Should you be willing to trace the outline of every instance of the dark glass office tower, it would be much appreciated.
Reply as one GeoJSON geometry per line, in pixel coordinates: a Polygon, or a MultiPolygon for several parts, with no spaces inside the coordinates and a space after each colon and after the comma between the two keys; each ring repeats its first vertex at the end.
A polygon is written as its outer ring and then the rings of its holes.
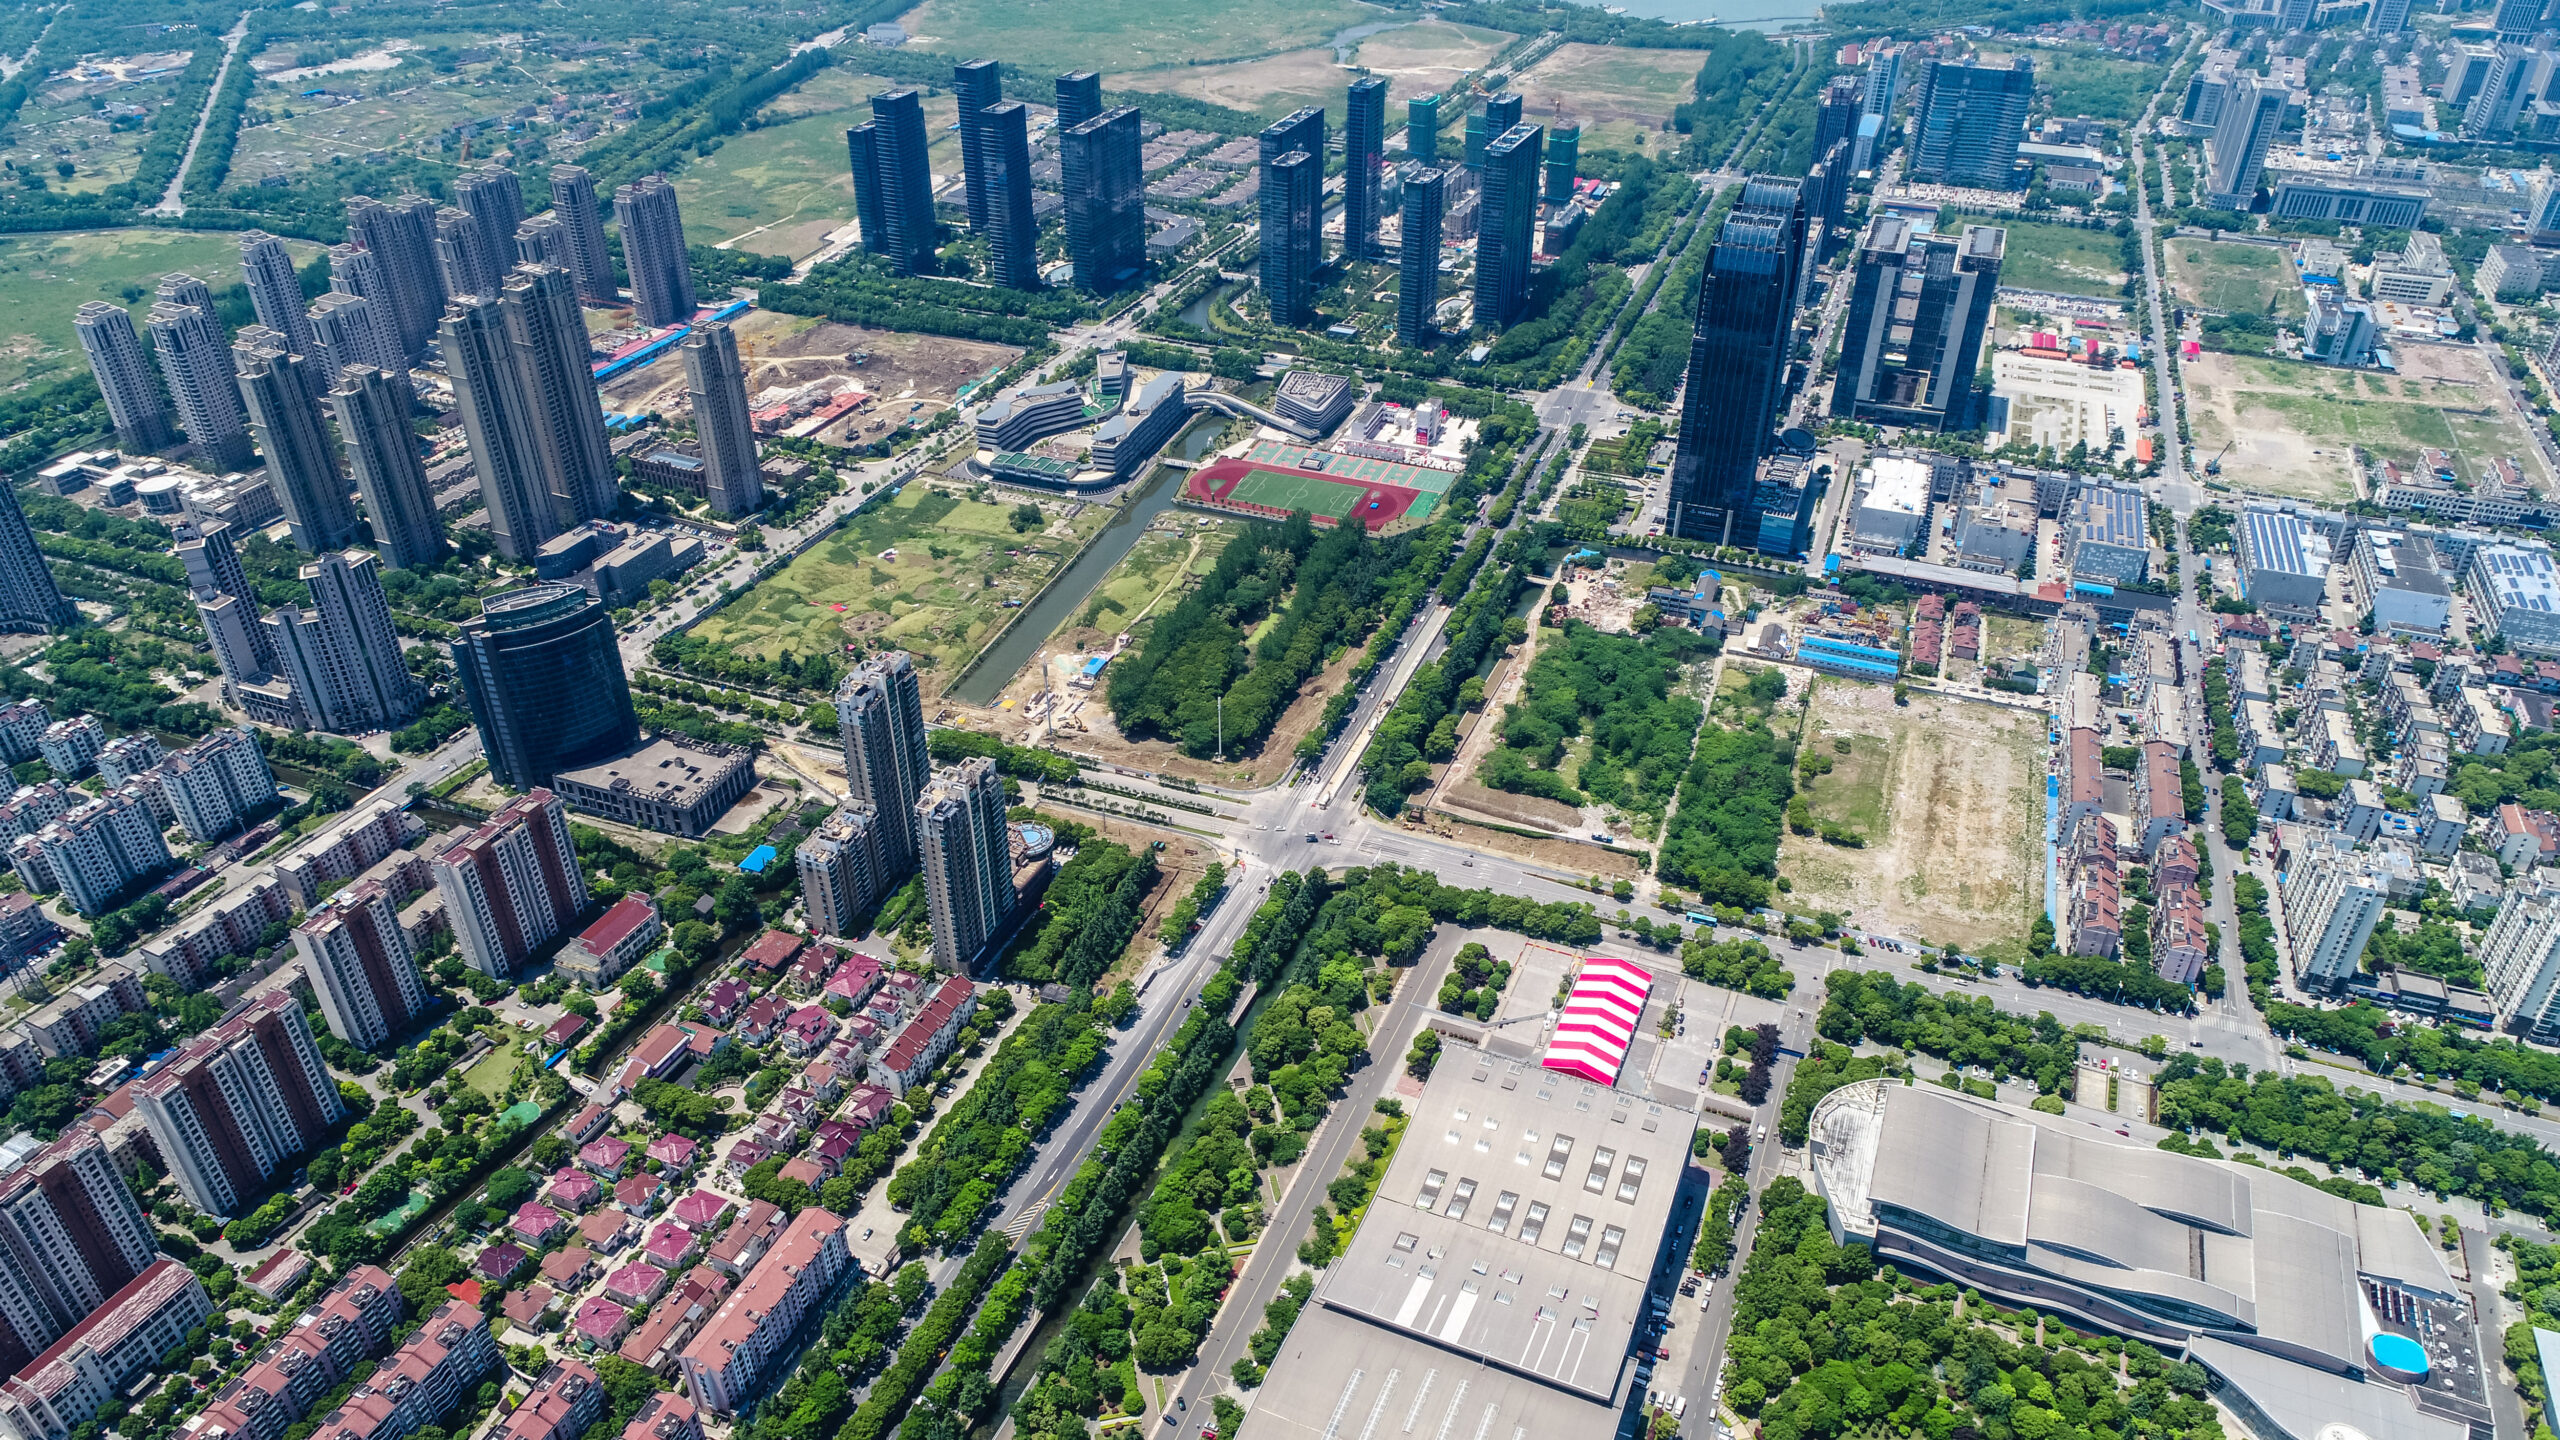
{"type": "Polygon", "coordinates": [[[1527,298],[1535,241],[1543,131],[1537,124],[1518,124],[1487,144],[1484,154],[1475,279],[1475,320],[1478,325],[1506,326],[1518,315],[1527,298]]]}
{"type": "Polygon", "coordinates": [[[1068,250],[1077,287],[1096,292],[1115,289],[1143,272],[1145,240],[1139,109],[1125,105],[1091,118],[1061,135],[1061,162],[1068,250]]]}
{"type": "Polygon", "coordinates": [[[921,92],[908,87],[872,96],[873,122],[847,132],[865,247],[886,257],[897,274],[908,275],[931,270],[937,239],[921,92]]]}
{"type": "Polygon", "coordinates": [[[984,59],[958,64],[953,72],[964,173],[965,206],[972,234],[989,235],[991,223],[989,161],[985,151],[984,112],[1002,101],[998,62],[984,59]]]}
{"type": "Polygon", "coordinates": [[[1101,78],[1098,72],[1086,71],[1059,75],[1055,82],[1056,93],[1057,131],[1061,135],[1100,115],[1103,110],[1101,78]]]}
{"type": "Polygon", "coordinates": [[[1349,86],[1344,134],[1346,153],[1344,204],[1345,230],[1344,255],[1370,260],[1379,253],[1378,237],[1381,221],[1382,161],[1389,82],[1383,77],[1369,76],[1349,86]]]}
{"type": "Polygon", "coordinates": [[[867,121],[846,130],[850,169],[854,180],[860,240],[864,249],[881,254],[889,253],[888,232],[882,204],[879,163],[880,127],[876,121],[867,121]]]}
{"type": "Polygon", "coordinates": [[[1762,177],[1751,180],[1719,232],[1701,288],[1671,482],[1669,531],[1682,538],[1754,544],[1758,521],[1748,513],[1759,460],[1771,448],[1773,423],[1793,341],[1793,313],[1805,230],[1800,182],[1762,177]]]}
{"type": "Polygon", "coordinates": [[[1019,102],[1002,102],[991,106],[979,117],[980,157],[987,175],[987,232],[991,239],[990,278],[995,284],[1026,292],[1040,285],[1028,139],[1028,107],[1019,102]]]}
{"type": "Polygon", "coordinates": [[[578,585],[550,582],[485,600],[482,615],[463,622],[451,654],[493,774],[503,786],[520,790],[550,783],[558,772],[601,761],[635,747],[640,730],[608,609],[578,585]]]}
{"type": "Polygon", "coordinates": [[[1467,116],[1465,162],[1469,169],[1482,168],[1485,147],[1520,123],[1523,101],[1517,93],[1506,92],[1489,98],[1467,116]]]}
{"type": "Polygon", "coordinates": [[[1872,219],[1860,247],[1830,414],[1872,422],[1949,431],[1968,428],[1973,410],[1973,381],[2006,247],[2004,228],[1969,224],[1958,236],[1917,234],[1905,217],[1885,212],[1872,219]]]}
{"type": "Polygon", "coordinates": [[[1402,191],[1402,223],[1398,307],[1398,344],[1421,349],[1430,345],[1438,299],[1438,269],[1442,223],[1445,207],[1445,172],[1437,168],[1415,167],[1405,172],[1402,191]]]}
{"type": "Polygon", "coordinates": [[[2004,190],[2024,183],[2015,164],[2033,94],[2034,75],[2031,58],[2020,54],[2010,65],[1978,66],[1932,60],[1924,70],[1911,129],[1907,175],[1912,182],[2004,190]]]}
{"type": "Polygon", "coordinates": [[[1325,149],[1325,119],[1322,109],[1308,106],[1267,127],[1260,135],[1260,264],[1262,288],[1272,321],[1280,325],[1299,326],[1312,316],[1313,274],[1321,264],[1322,183],[1325,149]]]}
{"type": "Polygon", "coordinates": [[[1439,120],[1440,95],[1434,94],[1410,98],[1408,102],[1408,128],[1406,132],[1406,152],[1409,159],[1423,166],[1432,167],[1438,164],[1437,143],[1439,120]]]}

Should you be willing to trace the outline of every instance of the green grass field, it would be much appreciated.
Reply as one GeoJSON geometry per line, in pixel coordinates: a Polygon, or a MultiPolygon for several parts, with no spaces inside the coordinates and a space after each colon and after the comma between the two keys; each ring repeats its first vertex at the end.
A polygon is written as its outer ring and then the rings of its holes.
{"type": "Polygon", "coordinates": [[[1285,511],[1303,510],[1337,520],[1348,514],[1365,499],[1366,490],[1316,478],[1257,470],[1236,483],[1228,498],[1285,511]]]}
{"type": "MultiPolygon", "coordinates": [[[[824,71],[768,108],[782,120],[729,138],[713,155],[690,160],[673,176],[691,243],[713,245],[732,240],[738,249],[801,258],[819,249],[824,235],[854,219],[854,199],[843,131],[869,116],[868,97],[901,83],[840,67],[824,71]]],[[[960,166],[957,136],[946,129],[956,115],[956,100],[946,92],[935,92],[925,100],[929,162],[935,173],[949,173],[960,166]]]]}
{"type": "Polygon", "coordinates": [[[523,1055],[519,1048],[524,1037],[520,1034],[476,1062],[465,1072],[463,1079],[466,1084],[494,1101],[503,1093],[523,1055]]]}
{"type": "Polygon", "coordinates": [[[1892,742],[1888,737],[1860,733],[1839,737],[1815,737],[1808,742],[1815,753],[1828,757],[1834,765],[1831,772],[1813,780],[1811,807],[1817,822],[1837,824],[1866,837],[1880,834],[1887,818],[1887,785],[1892,769],[1892,742]],[[1849,743],[1848,753],[1841,753],[1834,741],[1844,737],[1849,743]]]}
{"type": "MultiPolygon", "coordinates": [[[[238,240],[229,233],[151,229],[49,232],[0,238],[0,317],[0,386],[63,373],[83,365],[72,321],[78,305],[94,299],[122,303],[140,311],[163,274],[175,271],[191,272],[218,290],[239,281],[238,240]]],[[[285,241],[298,263],[307,262],[320,248],[298,240],[285,241]]]]}
{"type": "Polygon", "coordinates": [[[2128,122],[2138,118],[2152,93],[2160,86],[2166,67],[2068,51],[2034,51],[2038,88],[2049,88],[2053,95],[2053,114],[2066,118],[2083,116],[2128,122]]]}
{"type": "Polygon", "coordinates": [[[2120,298],[2124,278],[2118,241],[2108,233],[2056,225],[2008,222],[2006,247],[1999,279],[2003,286],[2105,298],[2120,298]]]}
{"type": "Polygon", "coordinates": [[[2171,271],[2171,289],[2180,302],[2220,313],[2268,315],[2272,312],[2285,321],[2298,320],[2304,312],[2294,269],[2285,252],[2275,247],[2171,237],[2161,243],[2171,271]]]}
{"type": "MultiPolygon", "coordinates": [[[[1237,531],[1228,523],[1215,523],[1202,530],[1187,523],[1193,516],[1186,516],[1181,532],[1156,531],[1145,535],[1109,573],[1067,625],[1116,631],[1130,628],[1131,621],[1186,571],[1193,579],[1207,574],[1237,531]]],[[[1158,602],[1148,619],[1163,614],[1171,598],[1158,602]]]]}
{"type": "Polygon", "coordinates": [[[895,499],[870,510],[705,621],[694,633],[708,641],[771,656],[831,652],[858,638],[906,649],[917,657],[928,693],[940,693],[1010,612],[1006,600],[1028,601],[1110,518],[1101,507],[1087,507],[1075,522],[1072,540],[1013,531],[1009,504],[981,503],[912,483],[895,499]]]}
{"type": "Polygon", "coordinates": [[[1341,0],[1240,0],[1196,12],[1143,0],[930,0],[898,18],[916,46],[941,51],[1013,56],[1055,72],[1084,69],[1105,71],[1116,87],[1123,72],[1261,56],[1318,44],[1338,31],[1387,14],[1341,0]]]}

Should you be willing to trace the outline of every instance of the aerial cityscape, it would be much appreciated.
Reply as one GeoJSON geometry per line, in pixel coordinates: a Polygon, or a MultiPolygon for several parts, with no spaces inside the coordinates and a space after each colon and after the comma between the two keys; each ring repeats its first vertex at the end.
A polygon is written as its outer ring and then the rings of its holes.
{"type": "Polygon", "coordinates": [[[2560,1012],[2560,3],[2545,0],[1706,4],[1698,0],[1238,0],[1208,8],[990,0],[560,0],[20,0],[0,25],[0,1440],[2560,1440],[2560,1012]]]}

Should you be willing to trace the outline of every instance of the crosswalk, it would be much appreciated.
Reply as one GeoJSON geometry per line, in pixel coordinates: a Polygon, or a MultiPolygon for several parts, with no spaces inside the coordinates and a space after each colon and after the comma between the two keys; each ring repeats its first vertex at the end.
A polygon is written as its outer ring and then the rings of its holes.
{"type": "Polygon", "coordinates": [[[1010,1242],[1018,1242],[1034,1228],[1049,1207],[1050,1202],[1042,1201],[1028,1207],[1003,1228],[1003,1233],[1010,1242]]]}

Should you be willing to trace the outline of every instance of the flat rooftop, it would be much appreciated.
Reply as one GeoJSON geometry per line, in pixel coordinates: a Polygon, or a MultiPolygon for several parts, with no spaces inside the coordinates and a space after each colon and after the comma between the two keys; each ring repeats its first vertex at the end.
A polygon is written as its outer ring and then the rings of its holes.
{"type": "Polygon", "coordinates": [[[680,807],[691,804],[698,796],[716,786],[736,765],[749,762],[744,754],[718,755],[673,737],[660,737],[623,756],[580,769],[562,772],[558,779],[600,790],[613,790],[661,800],[680,807]]]}
{"type": "Polygon", "coordinates": [[[1256,1411],[1259,1424],[1316,1434],[1337,1423],[1336,1405],[1433,1402],[1421,1388],[1426,1373],[1443,1375],[1433,1388],[1464,1408],[1466,1434],[1590,1434],[1611,1431],[1634,1372],[1633,1342],[1661,1261],[1668,1286],[1683,1257],[1662,1254],[1697,1119],[1695,1111],[1629,1094],[1454,1041],[1446,1044],[1373,1205],[1299,1322],[1256,1411]],[[1494,1407],[1494,1430],[1478,1430],[1486,1406],[1494,1407]]]}

